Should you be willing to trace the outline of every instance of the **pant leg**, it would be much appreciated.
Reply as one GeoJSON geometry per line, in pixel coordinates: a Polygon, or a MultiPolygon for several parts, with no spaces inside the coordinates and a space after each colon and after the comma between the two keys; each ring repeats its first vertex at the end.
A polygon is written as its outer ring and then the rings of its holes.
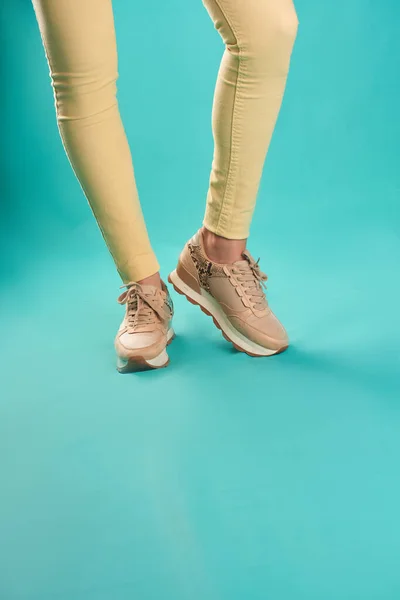
{"type": "Polygon", "coordinates": [[[292,49],[296,35],[298,22],[292,0],[202,0],[225,44],[225,50],[219,72],[215,93],[212,122],[215,147],[204,224],[210,231],[230,239],[246,239],[248,235],[265,159],[280,108],[286,83],[292,49]]]}
{"type": "Polygon", "coordinates": [[[117,53],[111,0],[32,0],[35,10],[49,65],[55,99],[58,124],[64,146],[76,175],[88,200],[123,281],[139,280],[158,271],[159,266],[150,244],[139,201],[130,151],[119,113],[116,95],[117,63],[117,53]]]}

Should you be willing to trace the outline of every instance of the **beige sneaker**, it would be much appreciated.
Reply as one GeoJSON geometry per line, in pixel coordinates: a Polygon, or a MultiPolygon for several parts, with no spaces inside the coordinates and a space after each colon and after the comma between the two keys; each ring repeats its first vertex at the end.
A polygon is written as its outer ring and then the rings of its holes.
{"type": "Polygon", "coordinates": [[[199,305],[203,312],[212,317],[215,325],[221,330],[225,338],[233,344],[236,349],[252,356],[266,356],[279,353],[288,347],[288,337],[284,328],[269,308],[263,288],[268,277],[261,272],[257,263],[246,250],[243,254],[243,259],[232,264],[220,264],[210,261],[205,253],[201,230],[185,246],[180,256],[177,268],[170,275],[168,279],[178,293],[183,294],[193,304],[199,305]]]}
{"type": "Polygon", "coordinates": [[[172,328],[173,304],[167,288],[163,282],[163,290],[150,286],[146,286],[135,283],[129,283],[125,292],[121,294],[117,301],[121,304],[126,304],[126,313],[115,339],[115,346],[118,358],[117,367],[119,372],[124,373],[141,370],[166,367],[169,362],[166,346],[174,339],[174,332],[172,328]]]}

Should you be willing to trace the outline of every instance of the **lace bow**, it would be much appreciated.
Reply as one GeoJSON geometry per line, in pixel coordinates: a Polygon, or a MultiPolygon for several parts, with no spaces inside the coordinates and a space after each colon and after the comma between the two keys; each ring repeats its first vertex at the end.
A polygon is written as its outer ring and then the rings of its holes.
{"type": "Polygon", "coordinates": [[[253,274],[255,278],[260,284],[262,287],[267,288],[265,283],[268,279],[268,277],[265,273],[261,271],[259,266],[260,258],[256,261],[253,258],[249,253],[245,251],[243,255],[247,261],[253,274]]]}
{"type": "Polygon", "coordinates": [[[127,290],[119,296],[118,301],[121,305],[127,304],[127,317],[128,323],[132,328],[136,325],[145,325],[154,321],[154,317],[152,313],[154,312],[163,320],[168,316],[167,311],[163,303],[161,303],[158,295],[152,296],[145,294],[141,285],[135,282],[131,282],[120,287],[122,288],[127,287],[127,290]]]}

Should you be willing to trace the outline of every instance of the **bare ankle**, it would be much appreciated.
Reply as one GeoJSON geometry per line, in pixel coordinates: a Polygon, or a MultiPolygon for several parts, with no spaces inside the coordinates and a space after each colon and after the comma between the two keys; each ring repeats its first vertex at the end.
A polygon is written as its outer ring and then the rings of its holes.
{"type": "Polygon", "coordinates": [[[143,279],[142,279],[137,282],[138,283],[145,286],[153,286],[159,289],[162,289],[161,280],[159,272],[156,273],[143,279]]]}
{"type": "Polygon", "coordinates": [[[204,247],[207,256],[211,261],[222,264],[229,264],[242,259],[242,254],[246,248],[247,239],[237,240],[228,239],[213,233],[204,227],[203,226],[202,232],[204,247]]]}

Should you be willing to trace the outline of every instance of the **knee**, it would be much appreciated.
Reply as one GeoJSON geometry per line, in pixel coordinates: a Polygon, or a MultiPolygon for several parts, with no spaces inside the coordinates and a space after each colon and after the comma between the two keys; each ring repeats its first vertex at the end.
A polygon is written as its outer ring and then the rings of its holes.
{"type": "Polygon", "coordinates": [[[292,4],[289,8],[285,8],[282,10],[277,10],[276,15],[271,24],[272,32],[273,33],[283,40],[291,47],[292,47],[297,36],[298,27],[299,23],[296,11],[292,4]]]}
{"type": "Polygon", "coordinates": [[[52,81],[53,85],[57,111],[57,116],[59,121],[86,119],[96,115],[105,111],[113,106],[117,103],[116,96],[117,89],[116,84],[118,74],[114,70],[99,69],[95,69],[90,71],[67,73],[58,73],[52,74],[52,81]]]}
{"type": "Polygon", "coordinates": [[[277,2],[272,9],[265,11],[256,19],[253,18],[251,23],[242,33],[241,38],[237,40],[239,58],[245,61],[249,61],[263,65],[267,64],[270,67],[274,65],[287,69],[291,54],[296,37],[299,23],[296,11],[292,3],[285,7],[286,2],[277,2]]]}

